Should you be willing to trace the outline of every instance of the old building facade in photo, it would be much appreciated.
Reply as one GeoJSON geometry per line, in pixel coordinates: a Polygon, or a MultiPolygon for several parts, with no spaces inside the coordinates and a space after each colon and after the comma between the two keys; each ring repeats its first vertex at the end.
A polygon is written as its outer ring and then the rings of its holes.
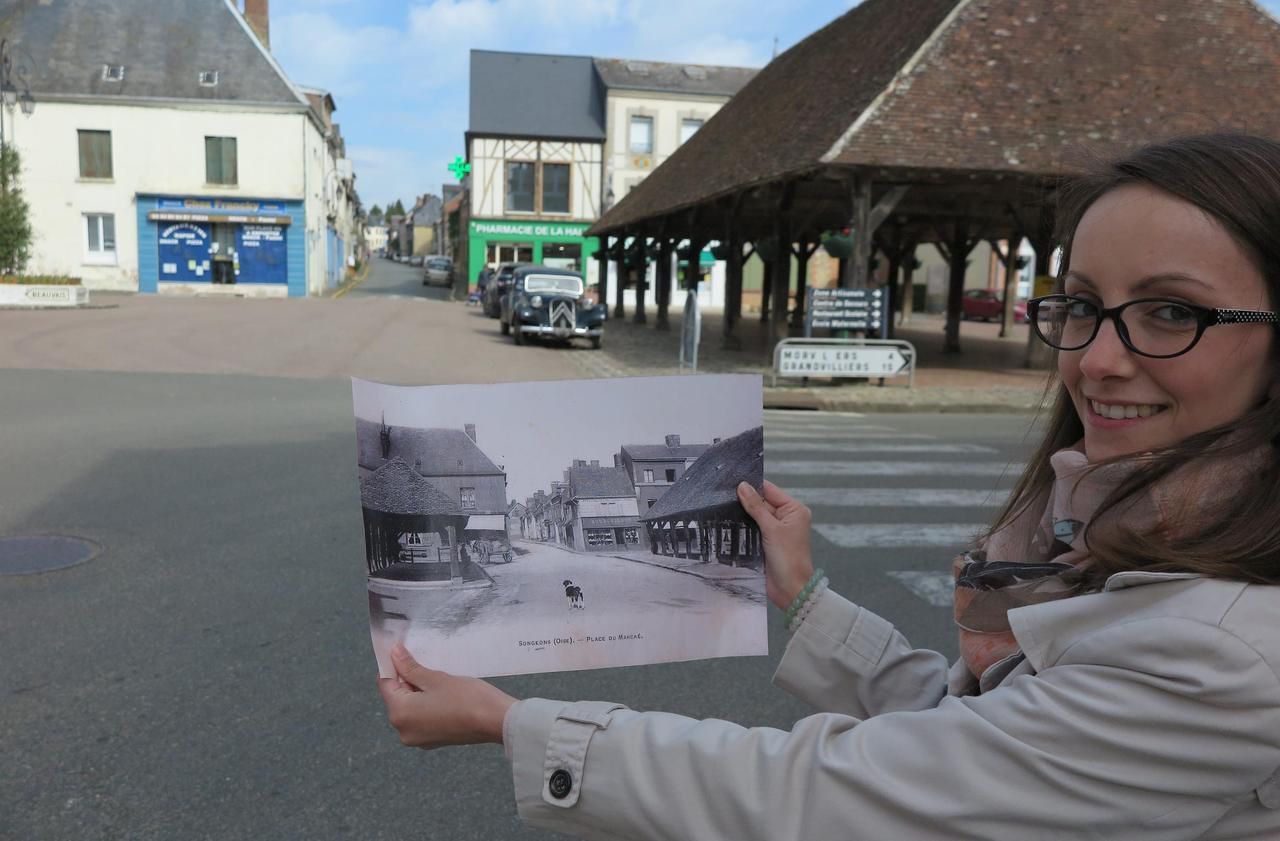
{"type": "Polygon", "coordinates": [[[601,467],[598,461],[575,460],[568,472],[568,521],[565,527],[565,543],[580,551],[616,551],[641,546],[641,533],[634,487],[625,469],[618,467],[601,467]]]}
{"type": "Polygon", "coordinates": [[[635,488],[638,508],[641,514],[647,512],[661,497],[708,448],[710,444],[683,444],[679,434],[667,434],[662,444],[629,444],[622,447],[615,458],[615,463],[626,470],[635,488]]]}

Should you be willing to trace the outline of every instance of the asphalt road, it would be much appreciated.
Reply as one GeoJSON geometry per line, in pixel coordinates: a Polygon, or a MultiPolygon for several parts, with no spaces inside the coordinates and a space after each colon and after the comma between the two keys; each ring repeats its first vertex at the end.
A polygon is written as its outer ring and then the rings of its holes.
{"type": "MultiPolygon", "coordinates": [[[[399,746],[374,687],[349,385],[343,380],[188,374],[0,370],[0,535],[69,534],[95,541],[103,552],[82,566],[36,575],[0,577],[0,751],[0,838],[27,841],[46,839],[537,839],[554,837],[523,828],[514,814],[509,770],[498,746],[421,753],[399,746]]],[[[844,416],[769,414],[766,467],[771,478],[804,494],[815,507],[817,557],[838,589],[891,618],[920,645],[955,653],[945,591],[937,586],[962,535],[995,512],[984,493],[1011,483],[998,472],[1024,456],[1026,419],[1018,416],[844,416]]],[[[520,696],[609,699],[633,706],[784,727],[813,710],[768,685],[786,640],[777,611],[770,611],[770,656],[499,679],[500,686],[520,696]]]]}
{"type": "Polygon", "coordinates": [[[353,299],[379,297],[418,298],[432,300],[445,301],[450,299],[451,287],[435,285],[429,286],[423,284],[423,268],[410,266],[381,257],[372,257],[373,262],[368,278],[363,282],[349,291],[345,297],[353,299]]]}

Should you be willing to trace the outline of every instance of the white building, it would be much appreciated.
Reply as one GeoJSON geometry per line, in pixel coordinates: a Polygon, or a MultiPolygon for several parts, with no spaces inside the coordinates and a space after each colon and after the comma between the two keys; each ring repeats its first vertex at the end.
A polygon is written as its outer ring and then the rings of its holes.
{"type": "Polygon", "coordinates": [[[388,241],[388,231],[386,225],[366,225],[364,232],[364,238],[366,247],[370,253],[376,253],[386,248],[388,241]]]}
{"type": "Polygon", "coordinates": [[[320,95],[320,107],[288,79],[268,50],[267,0],[250,0],[243,15],[230,0],[114,0],[107,15],[100,0],[59,0],[55,3],[20,4],[0,13],[0,29],[8,33],[10,53],[22,56],[36,108],[30,117],[8,108],[5,116],[6,139],[22,153],[22,182],[35,235],[28,272],[76,276],[91,288],[148,292],[189,291],[275,296],[319,294],[339,278],[354,239],[351,234],[358,205],[350,163],[341,157],[341,139],[330,119],[333,99],[320,95]]]}

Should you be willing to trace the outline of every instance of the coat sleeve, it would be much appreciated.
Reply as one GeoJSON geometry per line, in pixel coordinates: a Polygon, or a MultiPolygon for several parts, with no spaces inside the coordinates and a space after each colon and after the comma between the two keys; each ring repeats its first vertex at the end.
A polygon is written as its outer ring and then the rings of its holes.
{"type": "Polygon", "coordinates": [[[949,697],[933,710],[884,714],[864,721],[830,712],[802,719],[790,732],[626,710],[617,706],[532,699],[513,705],[506,721],[518,812],[530,824],[591,839],[651,839],[655,841],[820,839],[938,841],[970,838],[1102,839],[1161,841],[1198,838],[1233,805],[1249,798],[1280,764],[1280,689],[1275,675],[1254,649],[1218,627],[1168,617],[1109,627],[1079,640],[1054,663],[978,697],[949,697]]]}
{"type": "Polygon", "coordinates": [[[865,719],[887,712],[925,710],[936,706],[947,693],[948,662],[940,653],[924,649],[914,649],[893,625],[868,609],[856,605],[826,589],[789,642],[773,678],[775,684],[822,711],[839,713],[865,719]]]}

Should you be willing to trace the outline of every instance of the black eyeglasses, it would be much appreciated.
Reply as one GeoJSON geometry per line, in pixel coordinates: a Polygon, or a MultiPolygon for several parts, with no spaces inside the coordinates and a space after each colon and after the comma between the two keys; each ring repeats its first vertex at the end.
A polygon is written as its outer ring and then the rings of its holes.
{"type": "Polygon", "coordinates": [[[1257,311],[1207,308],[1179,301],[1155,298],[1133,300],[1115,307],[1103,308],[1093,301],[1070,295],[1050,295],[1027,301],[1028,318],[1040,339],[1055,349],[1070,351],[1082,349],[1093,341],[1105,319],[1112,318],[1121,341],[1133,353],[1152,358],[1170,358],[1186,353],[1194,347],[1207,327],[1224,324],[1280,323],[1280,314],[1257,311]]]}

